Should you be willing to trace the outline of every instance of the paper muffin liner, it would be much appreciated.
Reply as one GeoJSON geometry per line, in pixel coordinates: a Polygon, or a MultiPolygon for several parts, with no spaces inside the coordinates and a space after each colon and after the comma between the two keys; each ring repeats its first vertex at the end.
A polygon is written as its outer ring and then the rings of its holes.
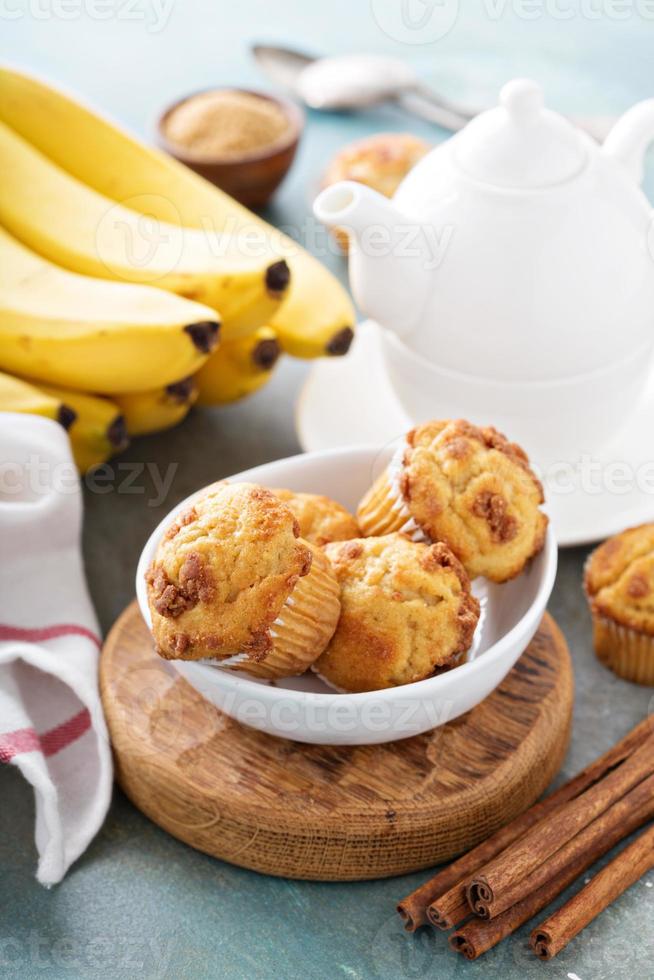
{"type": "Polygon", "coordinates": [[[311,550],[313,557],[311,569],[307,575],[300,577],[271,628],[273,647],[264,660],[257,662],[242,653],[214,665],[223,668],[245,672],[257,677],[270,679],[301,674],[317,659],[327,646],[335,630],[340,613],[340,589],[328,559],[319,548],[304,541],[311,550]]]}
{"type": "Polygon", "coordinates": [[[602,663],[623,679],[644,685],[654,686],[654,637],[622,625],[607,617],[593,613],[593,638],[596,655],[602,663]]]}
{"type": "Polygon", "coordinates": [[[397,450],[386,468],[363,498],[357,511],[357,520],[364,536],[368,537],[384,535],[397,532],[404,533],[417,542],[429,543],[430,540],[410,513],[402,494],[400,484],[404,455],[408,444],[404,442],[397,450]]]}

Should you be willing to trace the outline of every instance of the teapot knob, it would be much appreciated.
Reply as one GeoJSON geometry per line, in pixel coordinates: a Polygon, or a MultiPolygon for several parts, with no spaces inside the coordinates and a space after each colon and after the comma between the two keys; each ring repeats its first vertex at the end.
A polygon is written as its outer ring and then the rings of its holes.
{"type": "Polygon", "coordinates": [[[536,119],[544,106],[544,98],[542,88],[535,82],[528,79],[514,79],[503,86],[500,93],[500,103],[517,123],[527,123],[536,119]]]}

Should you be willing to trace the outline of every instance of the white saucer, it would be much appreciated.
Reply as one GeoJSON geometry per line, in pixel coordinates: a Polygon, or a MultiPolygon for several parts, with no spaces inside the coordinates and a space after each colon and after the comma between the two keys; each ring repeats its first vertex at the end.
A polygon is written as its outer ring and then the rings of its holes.
{"type": "MultiPolygon", "coordinates": [[[[628,526],[654,519],[654,378],[638,409],[617,439],[596,455],[583,455],[542,474],[549,512],[558,542],[562,547],[586,544],[606,538],[628,526]]],[[[379,341],[379,327],[370,320],[360,324],[350,352],[345,358],[325,359],[315,363],[301,393],[296,409],[296,428],[303,450],[310,451],[371,443],[386,445],[394,442],[414,424],[395,397],[385,373],[379,341]]],[[[447,405],[439,405],[437,392],[434,392],[434,418],[448,416],[447,405]]]]}

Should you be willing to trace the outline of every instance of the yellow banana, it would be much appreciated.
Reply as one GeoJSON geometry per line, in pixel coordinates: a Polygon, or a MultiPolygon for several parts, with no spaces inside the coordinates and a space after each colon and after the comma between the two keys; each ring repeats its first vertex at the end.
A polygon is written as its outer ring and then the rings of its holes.
{"type": "Polygon", "coordinates": [[[68,401],[64,402],[60,397],[48,394],[24,380],[0,372],[0,411],[7,412],[15,412],[39,415],[52,419],[60,423],[64,428],[69,429],[77,415],[68,401]]]}
{"type": "Polygon", "coordinates": [[[42,392],[56,399],[60,399],[71,406],[77,416],[68,430],[75,462],[80,472],[84,473],[106,462],[109,458],[126,448],[129,442],[124,419],[117,405],[109,399],[41,384],[36,382],[42,392]]]}
{"type": "Polygon", "coordinates": [[[151,389],[171,382],[198,369],[216,345],[219,325],[214,310],[155,288],[98,280],[68,272],[35,255],[0,228],[0,368],[71,388],[109,393],[151,389]]]}
{"type": "Polygon", "coordinates": [[[255,392],[268,381],[279,356],[280,350],[275,331],[269,327],[262,327],[254,334],[241,340],[226,342],[210,358],[196,376],[199,393],[198,404],[203,405],[223,404],[235,401],[255,392]]]}
{"type": "MultiPolygon", "coordinates": [[[[248,259],[246,249],[256,247],[241,236],[184,228],[153,215],[148,194],[141,201],[143,215],[107,198],[64,171],[4,123],[0,122],[0,158],[3,164],[0,185],[0,223],[31,249],[61,266],[84,275],[155,286],[208,305],[220,313],[226,338],[243,336],[266,321],[278,309],[289,281],[288,266],[283,259],[273,258],[273,250],[258,242],[256,249],[265,251],[265,258],[248,259]]],[[[162,204],[170,212],[170,201],[162,204]]]]}
{"type": "Polygon", "coordinates": [[[317,259],[209,183],[161,152],[146,146],[117,126],[96,114],[65,94],[34,78],[7,67],[0,67],[0,118],[65,170],[99,192],[116,201],[129,201],[130,207],[189,228],[209,228],[214,231],[240,235],[253,231],[278,247],[286,258],[291,270],[291,283],[282,306],[268,321],[276,330],[283,350],[296,356],[305,357],[346,353],[352,338],[354,311],[346,291],[336,279],[317,259]],[[171,218],[171,202],[178,217],[171,218]]]}
{"type": "Polygon", "coordinates": [[[129,435],[133,436],[150,434],[171,428],[181,422],[197,399],[198,391],[195,380],[190,377],[164,387],[150,391],[131,393],[118,396],[114,399],[124,417],[129,435]]]}

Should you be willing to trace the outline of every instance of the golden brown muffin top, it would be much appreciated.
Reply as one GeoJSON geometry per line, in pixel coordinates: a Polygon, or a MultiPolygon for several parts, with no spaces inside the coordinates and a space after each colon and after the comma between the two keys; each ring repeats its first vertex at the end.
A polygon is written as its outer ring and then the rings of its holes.
{"type": "Polygon", "coordinates": [[[341,616],[330,644],[315,665],[316,671],[337,687],[350,691],[370,691],[420,680],[454,664],[470,647],[479,616],[479,604],[470,591],[470,582],[461,564],[446,545],[415,543],[400,533],[326,545],[325,551],[332,564],[341,588],[341,616]]]}
{"type": "Polygon", "coordinates": [[[402,180],[418,161],[432,148],[429,143],[409,133],[379,133],[355,141],[343,147],[333,158],[323,178],[323,186],[328,186],[341,180],[353,180],[367,185],[389,197],[393,195],[402,180]]]}
{"type": "Polygon", "coordinates": [[[331,542],[351,539],[359,536],[360,530],[354,517],[341,505],[326,496],[274,488],[272,492],[290,509],[298,521],[301,538],[320,547],[331,542]]]}
{"type": "Polygon", "coordinates": [[[586,564],[584,576],[584,585],[594,613],[604,616],[632,629],[654,635],[654,524],[650,523],[628,529],[609,539],[592,552],[586,564]]]}
{"type": "Polygon", "coordinates": [[[471,577],[482,575],[495,582],[503,582],[519,574],[529,559],[542,549],[548,520],[538,507],[544,502],[542,486],[531,469],[525,452],[492,427],[479,427],[463,420],[427,422],[409,432],[397,486],[411,515],[429,539],[445,541],[462,562],[471,577]]]}
{"type": "Polygon", "coordinates": [[[255,659],[264,657],[272,647],[271,627],[300,577],[310,572],[312,556],[309,546],[300,540],[298,522],[289,509],[268,490],[250,483],[217,483],[208,488],[170,526],[161,541],[146,577],[154,637],[162,657],[183,659],[222,658],[246,651],[255,659]]]}

